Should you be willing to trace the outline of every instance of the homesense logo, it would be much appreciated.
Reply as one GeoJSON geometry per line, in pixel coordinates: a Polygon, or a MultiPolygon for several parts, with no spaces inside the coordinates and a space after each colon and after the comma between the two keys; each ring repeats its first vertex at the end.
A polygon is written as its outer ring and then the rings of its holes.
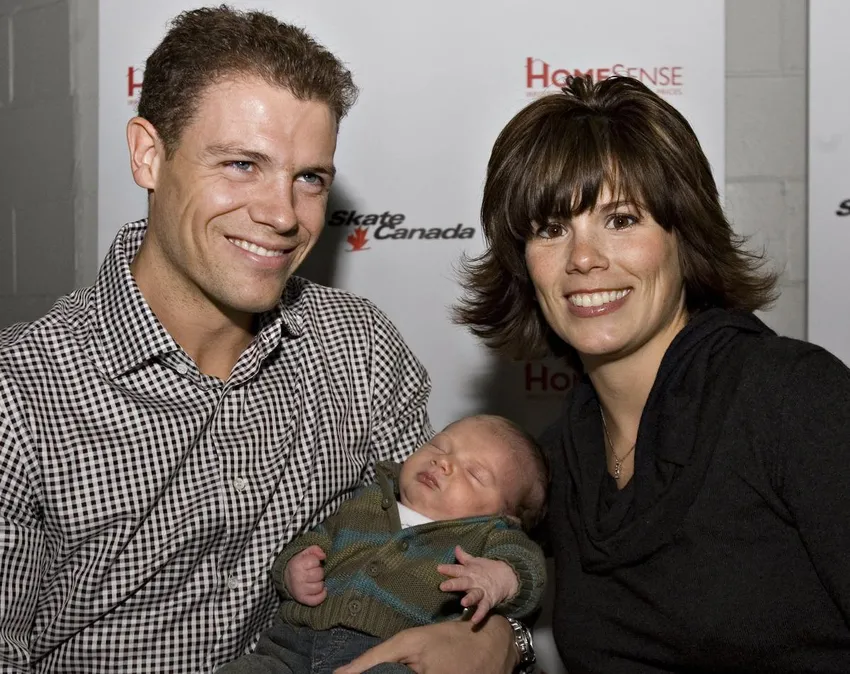
{"type": "Polygon", "coordinates": [[[649,67],[629,66],[619,63],[610,66],[585,69],[575,68],[554,67],[544,60],[527,56],[525,69],[526,75],[526,88],[530,90],[544,90],[550,87],[564,87],[569,76],[588,76],[594,81],[600,81],[613,76],[627,76],[637,79],[661,95],[681,94],[684,83],[683,66],[665,65],[649,67]]]}

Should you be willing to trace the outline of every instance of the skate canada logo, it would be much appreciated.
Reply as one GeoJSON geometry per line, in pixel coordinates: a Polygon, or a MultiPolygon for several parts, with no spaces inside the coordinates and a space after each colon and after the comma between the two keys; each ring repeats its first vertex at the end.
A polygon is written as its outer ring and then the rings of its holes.
{"type": "Polygon", "coordinates": [[[541,58],[527,57],[525,65],[525,81],[527,93],[533,96],[564,86],[569,76],[589,76],[595,81],[600,81],[613,76],[628,76],[637,79],[661,96],[674,96],[683,94],[684,82],[684,68],[679,65],[670,65],[637,66],[618,63],[605,67],[583,68],[567,67],[560,64],[552,64],[541,58]]]}
{"type": "Polygon", "coordinates": [[[356,210],[335,210],[330,216],[327,223],[329,227],[349,229],[346,239],[349,246],[349,252],[368,250],[371,242],[423,240],[428,241],[470,239],[475,236],[475,229],[459,223],[453,226],[431,226],[411,225],[407,223],[405,214],[386,211],[379,213],[369,213],[356,210]]]}

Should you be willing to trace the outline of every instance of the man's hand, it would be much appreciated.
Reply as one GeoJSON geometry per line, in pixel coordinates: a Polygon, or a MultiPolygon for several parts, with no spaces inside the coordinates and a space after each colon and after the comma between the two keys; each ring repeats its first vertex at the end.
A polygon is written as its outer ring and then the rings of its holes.
{"type": "Polygon", "coordinates": [[[466,595],[462,598],[461,603],[463,607],[478,606],[471,620],[473,624],[478,624],[485,618],[490,610],[504,601],[516,595],[519,588],[518,578],[512,568],[506,562],[472,556],[456,545],[455,552],[458,564],[442,564],[437,567],[438,572],[452,578],[441,583],[440,589],[447,592],[465,591],[466,595]]]}
{"type": "Polygon", "coordinates": [[[313,545],[293,556],[287,565],[284,574],[284,583],[289,593],[297,602],[309,606],[316,606],[323,602],[327,595],[327,591],[324,584],[324,570],[321,562],[327,557],[319,545],[313,545]]]}
{"type": "Polygon", "coordinates": [[[510,674],[518,663],[519,657],[514,644],[513,630],[503,616],[493,615],[477,629],[470,621],[453,620],[405,630],[374,647],[345,666],[336,670],[333,674],[360,674],[381,663],[388,662],[398,662],[406,665],[418,674],[456,674],[461,671],[467,674],[510,674]]]}

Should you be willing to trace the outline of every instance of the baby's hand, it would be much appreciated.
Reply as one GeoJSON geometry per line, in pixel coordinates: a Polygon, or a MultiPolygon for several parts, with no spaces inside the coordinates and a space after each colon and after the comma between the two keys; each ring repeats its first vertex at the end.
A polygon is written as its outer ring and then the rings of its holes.
{"type": "Polygon", "coordinates": [[[437,567],[438,572],[452,578],[441,583],[439,588],[443,591],[465,591],[466,595],[460,600],[463,607],[478,605],[471,620],[474,625],[481,622],[492,608],[515,595],[519,588],[518,578],[511,567],[506,562],[471,556],[457,545],[455,551],[458,564],[442,564],[437,567]]]}
{"type": "Polygon", "coordinates": [[[289,560],[284,573],[284,583],[291,596],[300,603],[309,606],[316,606],[323,602],[327,595],[327,591],[324,584],[324,570],[321,563],[327,556],[319,545],[312,545],[294,556],[289,560]]]}

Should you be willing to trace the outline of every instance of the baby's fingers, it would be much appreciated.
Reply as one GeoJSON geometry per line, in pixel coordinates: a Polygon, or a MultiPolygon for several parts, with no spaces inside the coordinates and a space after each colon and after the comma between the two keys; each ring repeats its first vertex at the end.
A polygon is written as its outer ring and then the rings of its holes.
{"type": "Polygon", "coordinates": [[[463,565],[457,564],[441,564],[437,566],[437,570],[439,574],[455,577],[459,576],[466,572],[466,570],[463,565]]]}
{"type": "Polygon", "coordinates": [[[299,576],[302,581],[312,583],[319,582],[324,580],[324,568],[320,566],[302,570],[299,576]]]}
{"type": "Polygon", "coordinates": [[[317,606],[325,600],[327,596],[327,590],[323,587],[318,593],[314,593],[310,592],[303,597],[302,603],[308,606],[317,606]]]}
{"type": "Polygon", "coordinates": [[[452,592],[465,591],[470,589],[470,579],[463,577],[459,578],[452,578],[444,581],[439,585],[441,591],[448,592],[452,592]]]}
{"type": "Polygon", "coordinates": [[[476,557],[464,551],[460,545],[455,546],[455,555],[458,562],[462,565],[468,564],[476,559],[476,557]]]}
{"type": "Polygon", "coordinates": [[[479,624],[482,621],[487,617],[489,611],[489,607],[487,602],[482,602],[477,605],[476,610],[470,620],[475,625],[479,624]]]}
{"type": "MultiPolygon", "coordinates": [[[[468,591],[461,601],[461,606],[468,607],[484,603],[484,591],[480,588],[475,587],[468,590],[468,591]]],[[[485,607],[485,615],[487,610],[490,607],[485,607]]]]}

